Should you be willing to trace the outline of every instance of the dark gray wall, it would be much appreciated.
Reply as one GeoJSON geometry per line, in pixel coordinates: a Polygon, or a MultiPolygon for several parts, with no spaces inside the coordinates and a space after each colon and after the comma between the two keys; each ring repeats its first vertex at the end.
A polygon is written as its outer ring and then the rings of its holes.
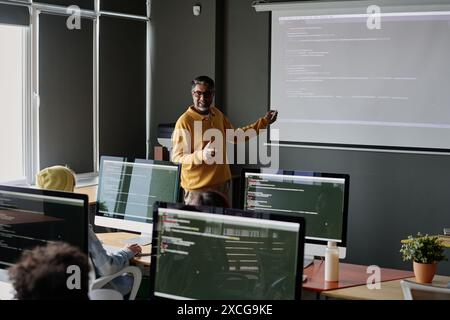
{"type": "MultiPolygon", "coordinates": [[[[269,107],[270,29],[270,13],[256,13],[251,6],[252,0],[227,0],[215,20],[215,12],[203,12],[202,20],[195,20],[189,10],[193,3],[185,0],[153,1],[154,45],[153,70],[152,129],[153,136],[156,129],[155,124],[162,122],[174,122],[190,100],[188,82],[192,76],[202,73],[214,76],[214,71],[224,69],[219,75],[223,85],[217,88],[222,94],[223,107],[233,124],[237,126],[248,124],[264,114],[269,107]],[[217,51],[218,46],[214,44],[214,29],[223,27],[223,50],[217,51]],[[208,45],[200,39],[210,39],[208,45]],[[215,61],[220,63],[214,70],[215,61]]],[[[402,262],[400,252],[400,240],[419,231],[432,234],[441,233],[444,226],[450,226],[450,156],[360,151],[351,151],[285,147],[280,149],[281,167],[312,171],[346,173],[350,175],[350,189],[347,262],[396,268],[411,269],[411,263],[402,262]]],[[[439,264],[439,273],[450,275],[450,262],[439,264]]]]}
{"type": "Polygon", "coordinates": [[[125,1],[121,0],[104,0],[100,2],[100,8],[102,11],[117,12],[136,15],[141,15],[146,16],[147,12],[146,0],[129,0],[125,1]]]}
{"type": "MultiPolygon", "coordinates": [[[[193,78],[199,75],[208,75],[215,78],[215,44],[215,22],[216,0],[153,0],[151,12],[152,35],[151,42],[152,53],[151,60],[152,75],[151,84],[151,126],[150,137],[152,146],[156,145],[156,132],[158,123],[166,123],[175,122],[181,114],[185,111],[187,106],[193,102],[190,93],[190,83],[193,78]],[[201,4],[202,12],[200,16],[195,17],[192,12],[193,4],[201,4]]],[[[153,157],[153,150],[150,150],[150,157],[153,157]]]]}
{"type": "Polygon", "coordinates": [[[100,155],[145,158],[146,154],[146,47],[146,23],[142,21],[124,19],[113,17],[100,17],[99,64],[99,149],[100,155]]]}

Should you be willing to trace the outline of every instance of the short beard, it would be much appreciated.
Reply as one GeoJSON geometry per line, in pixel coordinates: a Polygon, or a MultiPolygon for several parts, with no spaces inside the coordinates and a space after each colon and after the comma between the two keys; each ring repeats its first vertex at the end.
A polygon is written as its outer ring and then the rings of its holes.
{"type": "Polygon", "coordinates": [[[210,105],[207,107],[201,107],[197,105],[196,107],[194,104],[195,109],[199,112],[205,114],[209,113],[209,111],[211,107],[211,105],[210,105]]]}

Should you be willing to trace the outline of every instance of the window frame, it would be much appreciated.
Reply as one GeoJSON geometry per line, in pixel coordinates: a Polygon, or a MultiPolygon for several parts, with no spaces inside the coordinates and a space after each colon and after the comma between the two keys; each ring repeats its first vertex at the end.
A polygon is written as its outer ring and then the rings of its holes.
{"type": "MultiPolygon", "coordinates": [[[[24,73],[25,79],[23,97],[23,152],[22,157],[24,178],[12,181],[1,181],[1,183],[13,185],[34,185],[35,177],[40,168],[40,162],[39,115],[40,100],[39,89],[39,13],[54,14],[69,16],[66,12],[67,7],[36,2],[32,0],[0,0],[4,4],[29,7],[30,15],[30,24],[26,26],[25,47],[25,58],[24,73]]],[[[146,156],[148,157],[150,147],[149,143],[150,107],[150,36],[151,28],[150,23],[151,1],[146,1],[147,9],[146,16],[132,15],[124,13],[108,12],[100,10],[100,0],[94,0],[94,10],[80,9],[81,18],[89,18],[93,20],[93,96],[92,113],[93,129],[93,172],[83,173],[76,175],[83,181],[89,183],[98,176],[99,164],[99,44],[100,34],[99,29],[101,16],[108,16],[145,21],[147,26],[146,45],[146,156]]]]}

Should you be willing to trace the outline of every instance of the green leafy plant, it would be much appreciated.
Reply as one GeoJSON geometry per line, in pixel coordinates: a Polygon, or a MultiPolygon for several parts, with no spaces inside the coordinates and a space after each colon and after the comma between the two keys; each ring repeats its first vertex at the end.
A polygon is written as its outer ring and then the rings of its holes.
{"type": "Polygon", "coordinates": [[[426,264],[447,260],[446,256],[444,254],[444,246],[437,236],[433,236],[423,235],[419,232],[416,237],[409,235],[407,240],[402,244],[400,251],[403,256],[403,260],[406,261],[412,260],[416,262],[426,264]]]}

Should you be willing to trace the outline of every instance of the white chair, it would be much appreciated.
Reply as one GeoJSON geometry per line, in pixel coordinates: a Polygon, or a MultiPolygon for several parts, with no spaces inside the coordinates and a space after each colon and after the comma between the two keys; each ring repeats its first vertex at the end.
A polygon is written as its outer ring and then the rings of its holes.
{"type": "Polygon", "coordinates": [[[110,289],[94,289],[89,292],[89,296],[90,300],[123,300],[123,297],[120,292],[110,289]]]}
{"type": "Polygon", "coordinates": [[[15,292],[13,286],[10,282],[4,282],[0,280],[0,300],[13,300],[15,295],[15,292]]]}
{"type": "Polygon", "coordinates": [[[450,300],[450,288],[438,287],[432,285],[420,284],[413,281],[407,280],[401,280],[400,282],[405,301],[406,300],[450,300]]]}
{"type": "MultiPolygon", "coordinates": [[[[141,283],[142,277],[142,272],[138,267],[134,266],[128,266],[120,271],[114,274],[97,278],[91,281],[90,291],[101,289],[106,285],[112,281],[112,280],[125,274],[131,274],[133,277],[133,284],[132,289],[129,296],[129,300],[134,300],[136,296],[141,283]]],[[[113,291],[118,292],[114,290],[110,290],[113,291]]]]}

